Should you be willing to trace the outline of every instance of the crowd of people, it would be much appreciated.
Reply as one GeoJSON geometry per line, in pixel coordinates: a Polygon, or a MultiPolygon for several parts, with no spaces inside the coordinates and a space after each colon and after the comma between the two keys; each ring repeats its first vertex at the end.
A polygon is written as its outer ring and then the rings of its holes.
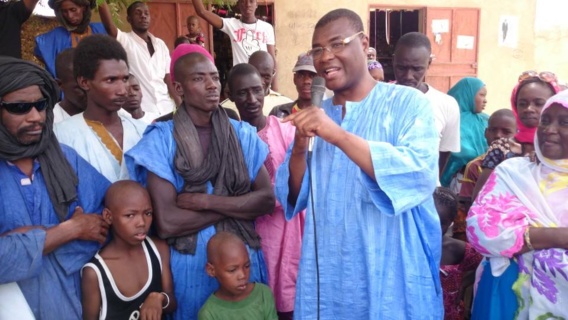
{"type": "Polygon", "coordinates": [[[275,36],[272,26],[255,17],[256,0],[238,0],[241,17],[226,19],[206,10],[201,0],[192,0],[197,15],[187,18],[188,34],[178,38],[173,52],[149,31],[149,6],[137,0],[126,9],[131,32],[123,32],[115,26],[107,3],[98,5],[102,23],[90,23],[93,0],[50,0],[61,26],[36,38],[36,54],[45,64],[45,68],[20,59],[21,51],[5,44],[19,38],[11,29],[27,20],[38,0],[0,3],[0,270],[0,319],[491,319],[561,319],[568,317],[563,298],[568,296],[568,206],[561,204],[568,191],[568,98],[553,72],[523,71],[511,94],[511,106],[485,115],[487,88],[481,79],[466,76],[445,94],[424,81],[432,60],[429,37],[414,31],[399,38],[393,56],[394,83],[384,83],[384,72],[357,13],[347,9],[331,10],[315,23],[311,49],[301,53],[292,69],[297,96],[294,101],[276,92],[275,36]],[[224,94],[214,57],[206,48],[199,17],[232,37],[234,64],[229,73],[224,94]],[[319,106],[312,91],[316,76],[324,78],[327,97],[319,106]]]}

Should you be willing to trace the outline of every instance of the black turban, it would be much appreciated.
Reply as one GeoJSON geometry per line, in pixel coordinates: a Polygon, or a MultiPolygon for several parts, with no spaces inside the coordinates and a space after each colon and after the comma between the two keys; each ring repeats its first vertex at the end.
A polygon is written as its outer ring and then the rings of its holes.
{"type": "Polygon", "coordinates": [[[0,100],[5,95],[14,91],[35,85],[39,86],[43,96],[48,102],[48,107],[46,111],[46,121],[40,141],[34,144],[26,145],[21,144],[4,126],[4,124],[0,124],[0,160],[14,161],[24,158],[37,158],[40,164],[40,169],[44,178],[51,201],[60,220],[63,221],[68,214],[69,206],[77,197],[76,190],[78,179],[73,169],[63,154],[60,146],[53,132],[53,108],[59,96],[58,86],[47,71],[33,63],[19,59],[4,56],[0,56],[0,100]]]}

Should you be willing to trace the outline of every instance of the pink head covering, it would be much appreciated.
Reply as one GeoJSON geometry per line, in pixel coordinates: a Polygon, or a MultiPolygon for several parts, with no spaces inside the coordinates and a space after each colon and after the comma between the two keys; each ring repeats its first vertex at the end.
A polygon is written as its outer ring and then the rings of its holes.
{"type": "MultiPolygon", "coordinates": [[[[511,101],[511,106],[515,116],[517,124],[518,131],[514,138],[519,142],[524,143],[533,143],[537,127],[531,128],[525,126],[520,119],[517,110],[516,103],[519,87],[526,82],[524,81],[519,81],[513,89],[510,101],[511,101]]],[[[561,89],[556,82],[542,82],[549,84],[552,88],[555,94],[561,91],[561,89]]]]}
{"type": "Polygon", "coordinates": [[[207,58],[214,64],[214,60],[212,56],[206,49],[199,45],[195,44],[182,44],[175,48],[172,54],[171,59],[170,68],[170,72],[171,82],[175,81],[174,78],[174,67],[177,60],[183,56],[193,53],[199,53],[203,55],[207,58]]]}

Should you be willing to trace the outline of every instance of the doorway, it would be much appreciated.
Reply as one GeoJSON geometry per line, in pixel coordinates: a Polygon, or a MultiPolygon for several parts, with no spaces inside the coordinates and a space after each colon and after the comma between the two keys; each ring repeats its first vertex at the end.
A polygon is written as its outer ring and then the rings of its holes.
{"type": "Polygon", "coordinates": [[[369,28],[370,46],[376,49],[377,53],[377,59],[383,67],[385,79],[386,82],[395,81],[392,64],[392,59],[397,41],[403,35],[410,32],[422,32],[422,22],[425,10],[417,8],[403,8],[377,7],[370,9],[370,24],[369,28]]]}
{"type": "Polygon", "coordinates": [[[370,6],[369,29],[370,45],[377,49],[377,58],[383,66],[385,75],[385,81],[394,81],[394,75],[392,65],[392,60],[394,49],[399,38],[407,32],[420,32],[425,34],[431,42],[433,61],[426,75],[426,82],[442,92],[446,92],[463,77],[477,77],[478,44],[480,13],[480,8],[405,7],[394,7],[381,4],[370,6]]]}

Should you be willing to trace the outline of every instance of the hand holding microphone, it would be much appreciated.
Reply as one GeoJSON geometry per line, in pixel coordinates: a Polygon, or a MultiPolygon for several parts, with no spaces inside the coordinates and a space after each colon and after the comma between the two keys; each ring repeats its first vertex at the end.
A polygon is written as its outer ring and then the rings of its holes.
{"type": "Polygon", "coordinates": [[[337,131],[342,129],[330,118],[326,114],[324,110],[320,108],[324,93],[325,93],[325,80],[320,77],[314,77],[311,89],[312,102],[312,106],[304,109],[283,119],[283,122],[291,122],[296,128],[296,132],[297,136],[305,138],[311,138],[316,136],[316,135],[329,142],[334,144],[334,139],[338,138],[337,131]]]}
{"type": "MultiPolygon", "coordinates": [[[[325,92],[325,79],[321,77],[314,77],[311,88],[311,105],[321,109],[321,105],[325,92]]],[[[313,149],[314,137],[310,137],[308,147],[308,151],[311,153],[313,149]]]]}

